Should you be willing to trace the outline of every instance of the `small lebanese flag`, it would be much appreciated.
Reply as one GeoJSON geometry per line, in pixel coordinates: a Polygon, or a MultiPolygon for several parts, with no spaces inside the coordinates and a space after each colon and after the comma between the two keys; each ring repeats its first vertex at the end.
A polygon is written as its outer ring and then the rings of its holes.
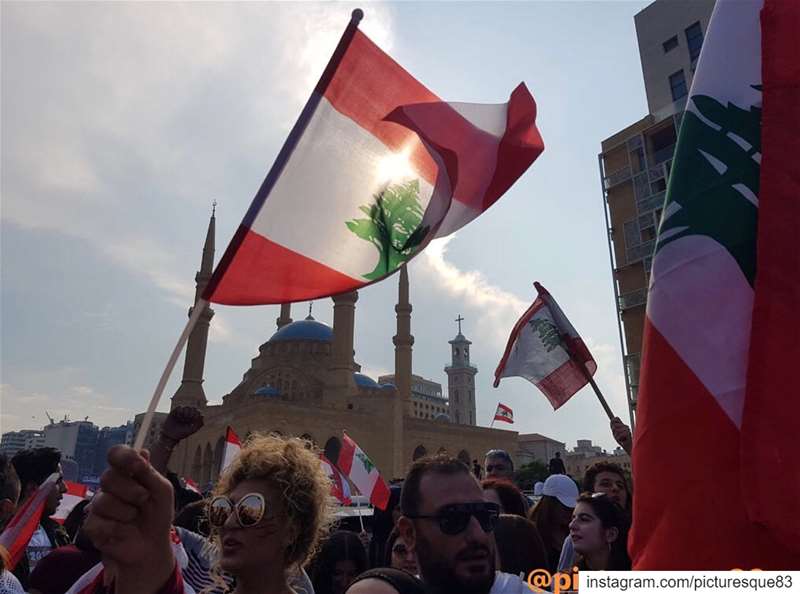
{"type": "Polygon", "coordinates": [[[202,495],[202,494],[197,483],[192,480],[187,478],[188,479],[184,479],[185,485],[187,489],[192,491],[198,494],[202,495]]]}
{"type": "Polygon", "coordinates": [[[88,496],[88,489],[86,485],[70,481],[65,481],[67,491],[63,495],[62,499],[55,513],[51,518],[57,522],[62,524],[72,510],[77,504],[88,496]]]}
{"type": "Polygon", "coordinates": [[[329,63],[206,287],[203,298],[211,302],[234,305],[272,304],[302,301],[354,290],[388,276],[423,249],[434,238],[449,235],[486,211],[513,185],[545,148],[536,125],[536,103],[523,82],[517,86],[506,103],[486,105],[442,101],[358,30],[361,11],[356,11],[329,63]]]}
{"type": "Polygon", "coordinates": [[[502,403],[498,403],[496,411],[494,418],[495,421],[500,421],[509,423],[513,424],[513,413],[512,409],[502,403]]]}
{"type": "Polygon", "coordinates": [[[45,503],[52,489],[60,479],[59,473],[53,473],[46,479],[17,511],[0,535],[0,553],[7,569],[13,570],[22,557],[34,532],[40,523],[45,503]]]}
{"type": "Polygon", "coordinates": [[[231,464],[241,451],[241,443],[239,438],[231,427],[228,425],[226,433],[226,438],[221,466],[220,470],[220,474],[225,471],[227,467],[231,464]]]}
{"type": "Polygon", "coordinates": [[[320,452],[320,457],[322,466],[332,483],[331,494],[344,505],[350,505],[352,502],[350,489],[348,481],[342,475],[324,455],[320,452]]]}
{"type": "Polygon", "coordinates": [[[366,454],[345,432],[343,438],[343,444],[339,456],[338,465],[341,470],[349,479],[362,495],[369,496],[371,505],[384,511],[388,505],[390,494],[389,488],[381,476],[377,468],[366,454]]]}
{"type": "Polygon", "coordinates": [[[581,338],[547,290],[536,281],[538,297],[518,321],[512,330],[506,349],[495,373],[494,387],[498,386],[502,377],[523,377],[538,387],[556,410],[589,382],[586,373],[594,375],[597,365],[581,338]]]}

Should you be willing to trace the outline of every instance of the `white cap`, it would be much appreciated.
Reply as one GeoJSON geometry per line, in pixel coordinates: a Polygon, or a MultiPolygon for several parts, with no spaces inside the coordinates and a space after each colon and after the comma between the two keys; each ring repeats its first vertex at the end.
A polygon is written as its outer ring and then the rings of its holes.
{"type": "Polygon", "coordinates": [[[534,486],[534,496],[541,496],[542,494],[543,488],[545,483],[541,481],[537,481],[534,486]]]}
{"type": "Polygon", "coordinates": [[[560,474],[553,474],[546,479],[542,491],[542,495],[555,497],[564,505],[569,508],[575,508],[576,504],[576,500],[579,494],[578,489],[574,481],[566,475],[560,474]]]}

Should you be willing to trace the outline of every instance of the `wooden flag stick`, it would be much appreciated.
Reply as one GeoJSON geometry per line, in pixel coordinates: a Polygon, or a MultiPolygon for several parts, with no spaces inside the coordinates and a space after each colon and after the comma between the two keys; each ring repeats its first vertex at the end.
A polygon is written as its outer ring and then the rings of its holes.
{"type": "Polygon", "coordinates": [[[208,305],[208,301],[201,298],[197,300],[192,310],[192,313],[170,357],[157,385],[136,437],[133,447],[137,451],[142,449],[156,409],[167,382],[173,370],[178,358],[186,343],[191,332],[208,305]]]}
{"type": "Polygon", "coordinates": [[[607,415],[609,420],[613,420],[615,417],[599,388],[583,362],[572,356],[574,362],[576,363],[590,384],[607,415]]]}

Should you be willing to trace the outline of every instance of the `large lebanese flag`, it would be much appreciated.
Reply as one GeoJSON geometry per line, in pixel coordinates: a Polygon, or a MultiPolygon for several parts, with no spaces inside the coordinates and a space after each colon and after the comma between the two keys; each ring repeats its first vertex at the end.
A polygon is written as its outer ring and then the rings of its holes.
{"type": "Polygon", "coordinates": [[[516,323],[512,330],[504,353],[495,373],[494,387],[498,386],[503,377],[521,377],[533,383],[544,394],[555,410],[561,406],[579,390],[588,383],[587,374],[595,375],[597,365],[585,344],[556,302],[545,288],[536,281],[537,298],[516,323]]]}
{"type": "Polygon", "coordinates": [[[800,400],[796,395],[796,366],[800,356],[797,330],[800,326],[800,254],[796,242],[800,227],[800,182],[795,161],[800,151],[800,63],[797,59],[796,33],[800,28],[800,4],[780,1],[752,2],[718,0],[709,26],[681,129],[652,267],[633,457],[633,470],[636,495],[629,547],[635,570],[746,569],[784,570],[800,568],[800,522],[796,521],[800,491],[800,461],[795,440],[800,422],[800,400]]]}
{"type": "Polygon", "coordinates": [[[386,509],[390,495],[389,488],[381,476],[377,468],[367,454],[344,432],[342,446],[339,454],[338,466],[363,496],[368,496],[372,505],[382,510],[386,509]]]}
{"type": "Polygon", "coordinates": [[[279,303],[311,299],[352,290],[385,277],[425,247],[433,239],[453,232],[487,210],[525,171],[543,150],[542,139],[535,125],[536,104],[523,83],[515,89],[507,103],[496,105],[445,103],[414,78],[358,30],[356,12],[339,45],[208,284],[203,298],[212,302],[239,305],[279,303]]]}

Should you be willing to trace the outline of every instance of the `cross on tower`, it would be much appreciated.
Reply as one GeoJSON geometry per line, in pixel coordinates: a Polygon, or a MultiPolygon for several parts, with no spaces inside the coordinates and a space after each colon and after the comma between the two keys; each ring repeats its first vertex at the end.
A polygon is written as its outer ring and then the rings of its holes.
{"type": "Polygon", "coordinates": [[[461,322],[465,320],[466,319],[462,317],[460,313],[459,315],[455,320],[458,324],[458,333],[461,334],[461,322]]]}
{"type": "Polygon", "coordinates": [[[212,205],[212,217],[215,216],[215,210],[217,205],[217,201],[215,200],[213,200],[212,205]]]}

